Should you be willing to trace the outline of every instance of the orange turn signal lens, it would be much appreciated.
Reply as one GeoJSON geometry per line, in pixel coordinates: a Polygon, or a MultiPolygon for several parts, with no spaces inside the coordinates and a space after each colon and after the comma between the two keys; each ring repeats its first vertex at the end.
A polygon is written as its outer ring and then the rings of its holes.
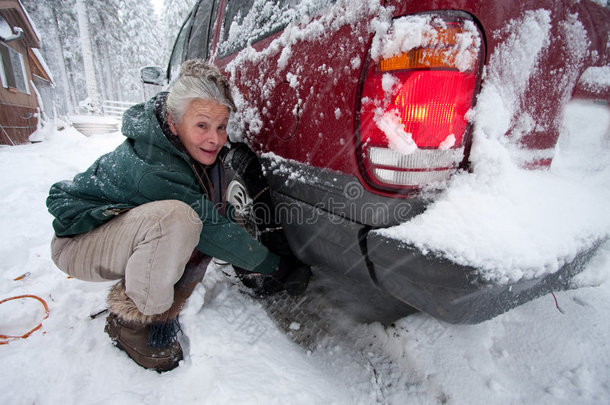
{"type": "Polygon", "coordinates": [[[382,59],[379,64],[379,70],[383,72],[389,71],[422,68],[455,68],[455,56],[452,57],[450,50],[444,50],[424,48],[420,48],[386,59],[382,59]]]}
{"type": "MultiPolygon", "coordinates": [[[[383,72],[399,70],[427,68],[455,68],[460,70],[457,61],[458,57],[464,58],[464,51],[471,60],[475,61],[477,56],[478,48],[475,44],[471,44],[466,51],[460,48],[460,34],[464,34],[468,32],[462,25],[459,26],[450,26],[446,28],[438,28],[432,37],[428,46],[415,48],[403,53],[387,58],[382,59],[379,63],[378,69],[383,72]]],[[[473,62],[472,65],[469,70],[473,69],[475,64],[473,62]]]]}

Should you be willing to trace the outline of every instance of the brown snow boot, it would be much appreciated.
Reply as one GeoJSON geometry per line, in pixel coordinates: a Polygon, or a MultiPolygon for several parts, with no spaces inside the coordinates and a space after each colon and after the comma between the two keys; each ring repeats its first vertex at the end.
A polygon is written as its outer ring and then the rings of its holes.
{"type": "Polygon", "coordinates": [[[181,331],[178,317],[188,299],[198,284],[202,280],[210,258],[195,250],[185,268],[185,272],[174,288],[174,300],[172,306],[163,313],[149,316],[141,313],[137,308],[135,304],[126,294],[123,279],[111,288],[108,297],[109,313],[106,323],[105,330],[118,347],[126,352],[140,366],[161,372],[171,370],[176,367],[183,358],[182,348],[177,340],[177,335],[181,331]]]}
{"type": "Polygon", "coordinates": [[[183,359],[183,352],[177,338],[180,328],[177,317],[169,319],[167,313],[149,316],[141,313],[130,298],[125,293],[124,282],[122,281],[111,288],[108,298],[109,309],[110,313],[106,320],[105,331],[117,347],[123,350],[140,366],[160,372],[172,370],[178,366],[179,361],[183,359]]]}
{"type": "Polygon", "coordinates": [[[151,335],[151,325],[126,322],[113,313],[109,313],[106,322],[105,330],[117,347],[124,351],[139,365],[145,368],[161,372],[172,370],[178,366],[179,361],[183,359],[183,355],[181,347],[177,340],[173,339],[170,344],[163,347],[156,347],[149,344],[149,339],[151,335]]]}

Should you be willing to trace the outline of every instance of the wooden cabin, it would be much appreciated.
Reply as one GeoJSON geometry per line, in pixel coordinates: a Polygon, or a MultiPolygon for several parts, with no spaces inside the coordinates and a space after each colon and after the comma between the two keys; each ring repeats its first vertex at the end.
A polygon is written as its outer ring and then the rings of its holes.
{"type": "Polygon", "coordinates": [[[51,84],[51,77],[39,52],[35,51],[40,48],[40,40],[27,14],[19,0],[0,0],[0,77],[1,81],[0,92],[0,144],[14,145],[28,142],[29,135],[36,130],[39,113],[43,106],[39,105],[39,94],[34,83],[43,83],[51,84]]]}

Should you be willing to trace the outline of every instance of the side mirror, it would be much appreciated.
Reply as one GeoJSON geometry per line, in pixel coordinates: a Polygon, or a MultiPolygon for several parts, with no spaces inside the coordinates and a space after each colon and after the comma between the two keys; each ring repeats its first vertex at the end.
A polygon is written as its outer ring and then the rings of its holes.
{"type": "Polygon", "coordinates": [[[161,86],[165,85],[166,78],[165,77],[165,73],[163,69],[159,67],[155,66],[146,66],[140,69],[140,73],[141,79],[143,83],[161,86]]]}

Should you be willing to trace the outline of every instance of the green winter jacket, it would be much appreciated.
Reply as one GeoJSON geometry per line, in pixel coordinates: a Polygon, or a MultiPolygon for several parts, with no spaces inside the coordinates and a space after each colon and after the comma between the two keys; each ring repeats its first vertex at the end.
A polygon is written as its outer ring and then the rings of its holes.
{"type": "MultiPolygon", "coordinates": [[[[128,209],[153,201],[176,199],[189,204],[197,213],[204,224],[197,249],[205,254],[228,262],[251,271],[269,274],[278,266],[279,258],[250,236],[246,231],[223,215],[224,210],[211,202],[219,197],[208,196],[210,187],[202,180],[200,173],[207,175],[211,168],[204,168],[192,160],[180,144],[174,145],[164,133],[155,113],[165,101],[165,95],[161,93],[147,102],[133,106],[123,116],[122,132],[128,138],[113,151],[98,158],[88,170],[75,176],[73,180],[58,182],[51,187],[47,202],[48,211],[54,216],[53,226],[57,237],[72,236],[90,231],[128,209]]],[[[222,175],[223,171],[217,168],[216,173],[222,175]]]]}

